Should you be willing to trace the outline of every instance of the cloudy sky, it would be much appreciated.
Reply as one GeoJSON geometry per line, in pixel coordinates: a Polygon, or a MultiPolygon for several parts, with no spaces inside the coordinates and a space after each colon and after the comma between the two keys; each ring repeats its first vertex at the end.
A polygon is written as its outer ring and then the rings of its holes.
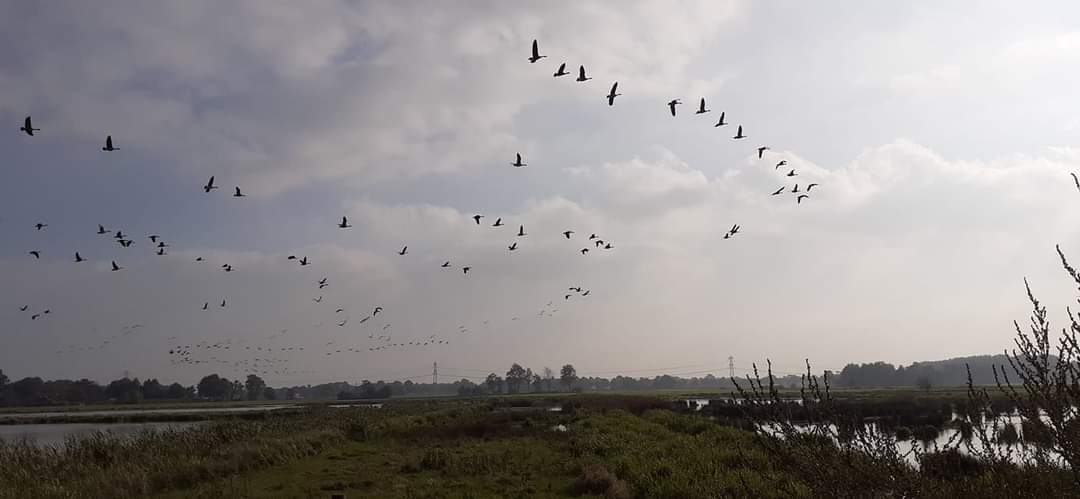
{"type": "Polygon", "coordinates": [[[1011,320],[1027,317],[1022,280],[1026,275],[1059,319],[1075,292],[1056,262],[1055,243],[1080,260],[1080,196],[1068,173],[1080,170],[1080,72],[1080,3],[1040,3],[911,1],[898,3],[711,1],[695,2],[94,2],[10,2],[0,20],[0,136],[4,179],[0,184],[0,367],[10,376],[115,378],[123,374],[192,382],[210,372],[239,377],[253,359],[277,358],[270,384],[423,376],[437,360],[444,379],[504,372],[512,361],[538,369],[573,362],[582,374],[726,373],[728,355],[741,367],[770,357],[781,371],[796,371],[807,356],[820,369],[876,360],[899,363],[1002,351],[1012,340],[1011,320]],[[231,350],[195,351],[191,357],[211,364],[177,365],[171,347],[228,341],[231,350]],[[560,62],[587,66],[591,82],[551,77],[560,62]],[[773,190],[796,183],[819,183],[801,205],[773,190]],[[126,249],[96,232],[97,224],[132,235],[136,245],[126,249]],[[591,232],[615,246],[581,256],[591,232]],[[160,234],[170,246],[168,256],[155,256],[147,234],[160,234]],[[43,130],[31,138],[17,131],[26,114],[43,130]],[[611,108],[603,97],[615,80],[622,94],[611,108]],[[223,188],[207,195],[199,188],[211,174],[223,188]],[[387,344],[426,341],[433,337],[449,344],[394,347],[387,344]],[[527,62],[533,38],[548,58],[527,62]],[[703,96],[713,112],[697,117],[691,111],[703,96]],[[676,97],[686,102],[672,119],[665,104],[676,97]],[[781,159],[799,173],[792,179],[773,167],[781,159]],[[563,298],[571,285],[590,290],[590,296],[563,298]],[[113,135],[118,152],[100,151],[105,134],[113,135]],[[291,254],[309,257],[306,268],[285,259],[291,254]],[[743,227],[733,239],[722,239],[733,223],[743,227]],[[731,126],[712,127],[722,110],[731,126]],[[730,139],[741,123],[749,139],[730,139]],[[529,166],[510,167],[517,151],[529,166]],[[385,312],[360,325],[376,305],[385,312]],[[346,214],[352,229],[334,227],[346,214]],[[239,185],[249,197],[229,197],[239,185]],[[760,161],[754,149],[772,147],[760,161]]]}

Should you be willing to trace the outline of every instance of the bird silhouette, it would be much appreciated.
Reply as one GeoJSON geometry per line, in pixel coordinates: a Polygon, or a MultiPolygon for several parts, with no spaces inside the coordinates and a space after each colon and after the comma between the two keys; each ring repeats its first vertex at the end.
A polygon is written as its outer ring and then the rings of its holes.
{"type": "Polygon", "coordinates": [[[785,187],[781,186],[778,190],[774,191],[771,195],[775,196],[781,194],[785,189],[785,187]]]}
{"type": "Polygon", "coordinates": [[[584,82],[592,79],[591,77],[587,77],[586,75],[586,71],[583,65],[579,65],[579,72],[578,76],[575,81],[580,82],[584,82]]]}
{"type": "Polygon", "coordinates": [[[517,249],[517,243],[515,242],[508,246],[509,251],[513,251],[517,249]]]}
{"type": "Polygon", "coordinates": [[[305,255],[304,257],[299,260],[300,265],[302,266],[306,266],[310,264],[310,263],[305,255]]]}
{"type": "Polygon", "coordinates": [[[40,317],[40,314],[35,314],[31,315],[31,320],[35,320],[40,317]]]}
{"type": "Polygon", "coordinates": [[[162,256],[166,255],[166,251],[164,247],[160,247],[157,251],[156,253],[158,256],[162,256]]]}
{"type": "Polygon", "coordinates": [[[226,300],[223,299],[220,304],[221,305],[219,306],[224,308],[226,305],[226,300]]]}
{"type": "Polygon", "coordinates": [[[788,165],[786,160],[781,160],[775,165],[774,170],[774,171],[778,169],[782,166],[788,165]]]}
{"type": "Polygon", "coordinates": [[[616,97],[622,95],[621,93],[616,93],[617,85],[618,87],[618,82],[616,82],[612,85],[611,89],[606,97],[608,101],[609,106],[613,106],[614,101],[616,97]]]}
{"type": "Polygon", "coordinates": [[[35,257],[35,259],[40,259],[40,252],[36,250],[35,250],[27,252],[31,255],[35,257]]]}
{"type": "Polygon", "coordinates": [[[398,254],[403,256],[407,254],[407,246],[408,245],[404,246],[403,247],[398,253],[398,254]]]}
{"type": "Polygon", "coordinates": [[[319,286],[320,285],[322,285],[327,284],[328,280],[329,279],[325,277],[318,281],[319,286]]]}
{"type": "Polygon", "coordinates": [[[785,176],[790,177],[798,176],[795,170],[793,169],[785,176]]]}
{"type": "Polygon", "coordinates": [[[463,273],[467,275],[467,274],[472,268],[473,267],[465,266],[467,267],[462,267],[463,273]]]}
{"type": "Polygon", "coordinates": [[[118,266],[116,262],[112,260],[111,265],[111,271],[118,271],[122,269],[123,267],[118,266]]]}
{"type": "Polygon", "coordinates": [[[519,225],[519,231],[517,235],[518,237],[522,237],[526,235],[527,235],[524,229],[523,225],[519,225]]]}
{"type": "Polygon", "coordinates": [[[588,253],[589,252],[589,248],[584,248],[580,250],[581,254],[584,255],[588,253]]]}
{"type": "Polygon", "coordinates": [[[80,263],[86,260],[82,257],[81,256],[79,252],[75,252],[75,260],[73,260],[77,263],[80,263]]]}
{"type": "Polygon", "coordinates": [[[383,309],[384,308],[380,306],[376,306],[374,309],[372,316],[378,315],[383,309]]]}
{"type": "Polygon", "coordinates": [[[809,196],[805,194],[802,194],[797,197],[797,204],[801,204],[801,202],[804,198],[808,198],[809,196]]]}
{"type": "Polygon", "coordinates": [[[24,120],[24,125],[19,129],[24,132],[29,136],[33,136],[35,131],[40,131],[40,129],[32,127],[32,121],[30,116],[27,116],[24,120]]]}
{"type": "Polygon", "coordinates": [[[522,167],[527,166],[527,164],[522,162],[522,157],[520,153],[516,153],[516,161],[513,163],[511,163],[512,166],[517,167],[522,167]]]}
{"type": "Polygon", "coordinates": [[[477,214],[472,217],[477,225],[480,225],[481,219],[485,217],[484,216],[477,214]]]}
{"type": "Polygon", "coordinates": [[[113,237],[115,238],[113,239],[124,239],[127,237],[121,232],[123,231],[117,231],[113,237]]]}
{"type": "Polygon", "coordinates": [[[809,193],[812,187],[819,185],[820,184],[814,183],[810,183],[812,184],[807,185],[806,190],[807,193],[809,193]]]}
{"type": "Polygon", "coordinates": [[[694,113],[697,114],[703,114],[709,112],[710,112],[710,110],[706,108],[705,98],[703,96],[700,100],[699,109],[694,113]]]}
{"type": "Polygon", "coordinates": [[[317,303],[321,303],[323,299],[322,295],[317,298],[313,299],[313,301],[317,303]]]}
{"type": "Polygon", "coordinates": [[[1074,180],[1074,182],[1078,190],[1080,190],[1080,180],[1075,173],[1070,173],[1074,180]]]}
{"type": "Polygon", "coordinates": [[[113,143],[111,135],[108,135],[106,139],[105,145],[106,146],[102,147],[102,151],[106,151],[109,152],[114,151],[119,149],[113,146],[113,143]]]}
{"type": "Polygon", "coordinates": [[[608,250],[613,249],[613,247],[611,243],[606,243],[603,248],[603,249],[608,250]]]}
{"type": "Polygon", "coordinates": [[[771,149],[767,146],[762,146],[757,148],[759,160],[763,157],[763,154],[765,151],[771,149]]]}
{"type": "Polygon", "coordinates": [[[24,312],[28,310],[29,306],[28,305],[24,305],[24,306],[19,307],[19,310],[24,312]]]}
{"type": "Polygon", "coordinates": [[[565,71],[566,65],[565,61],[559,65],[558,71],[553,74],[553,77],[559,77],[564,76],[569,74],[569,73],[565,71]]]}
{"type": "Polygon", "coordinates": [[[233,197],[245,197],[245,194],[242,193],[238,185],[237,187],[236,185],[233,197]]]}
{"type": "Polygon", "coordinates": [[[732,138],[735,139],[742,139],[747,137],[744,135],[743,134],[743,130],[742,125],[739,125],[737,132],[737,134],[732,138]]]}
{"type": "Polygon", "coordinates": [[[532,45],[532,53],[529,59],[530,63],[536,63],[539,59],[547,57],[539,54],[538,45],[538,41],[534,38],[532,45]]]}
{"type": "Polygon", "coordinates": [[[36,223],[34,227],[35,227],[35,229],[39,231],[46,227],[48,227],[48,224],[40,223],[36,223]]]}
{"type": "Polygon", "coordinates": [[[208,302],[204,302],[204,307],[203,305],[202,310],[207,310],[208,308],[208,302]]]}
{"type": "Polygon", "coordinates": [[[210,193],[212,189],[217,189],[218,187],[214,185],[215,176],[211,176],[208,181],[203,187],[203,189],[205,193],[210,193]]]}
{"type": "Polygon", "coordinates": [[[725,120],[725,114],[726,113],[722,112],[718,121],[714,126],[715,127],[720,127],[726,125],[725,120]]]}
{"type": "Polygon", "coordinates": [[[594,233],[590,235],[588,239],[591,240],[598,238],[596,237],[598,236],[594,233]]]}
{"type": "Polygon", "coordinates": [[[342,229],[351,228],[352,226],[348,224],[347,217],[343,216],[340,224],[338,224],[338,227],[342,229]]]}
{"type": "Polygon", "coordinates": [[[676,105],[678,105],[682,104],[680,100],[676,99],[670,100],[667,104],[670,110],[672,117],[676,117],[676,105]]]}
{"type": "Polygon", "coordinates": [[[228,273],[233,272],[233,268],[231,265],[227,264],[223,265],[223,271],[228,273]]]}
{"type": "Polygon", "coordinates": [[[589,295],[591,291],[592,290],[587,290],[580,296],[584,297],[589,295]]]}
{"type": "Polygon", "coordinates": [[[107,234],[109,231],[104,228],[104,226],[99,224],[98,227],[97,234],[102,235],[107,234]]]}
{"type": "Polygon", "coordinates": [[[443,268],[449,268],[450,266],[450,261],[446,261],[440,266],[443,268]]]}
{"type": "Polygon", "coordinates": [[[497,218],[496,222],[493,225],[493,227],[499,227],[504,225],[501,218],[497,218]]]}
{"type": "Polygon", "coordinates": [[[792,190],[792,193],[798,193],[800,192],[798,187],[798,183],[797,185],[796,183],[792,190]]]}
{"type": "Polygon", "coordinates": [[[132,246],[134,241],[132,240],[125,239],[121,239],[117,241],[122,247],[127,248],[132,246]]]}
{"type": "Polygon", "coordinates": [[[160,238],[160,236],[156,235],[148,235],[147,237],[150,239],[152,243],[157,243],[158,238],[160,238]]]}
{"type": "Polygon", "coordinates": [[[570,239],[572,234],[574,234],[574,231],[570,230],[566,230],[568,231],[564,231],[563,234],[566,238],[566,239],[570,239]]]}
{"type": "Polygon", "coordinates": [[[197,262],[201,262],[205,260],[201,257],[198,257],[194,260],[197,262]]]}

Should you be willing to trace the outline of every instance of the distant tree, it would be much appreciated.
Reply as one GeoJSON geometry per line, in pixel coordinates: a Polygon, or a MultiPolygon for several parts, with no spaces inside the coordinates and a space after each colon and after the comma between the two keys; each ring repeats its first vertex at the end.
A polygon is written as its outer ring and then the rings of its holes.
{"type": "Polygon", "coordinates": [[[165,397],[169,399],[177,400],[194,398],[194,388],[190,387],[186,388],[179,384],[174,382],[167,388],[165,397]]]}
{"type": "Polygon", "coordinates": [[[554,378],[554,374],[553,370],[549,367],[543,367],[543,379],[545,380],[546,390],[551,392],[553,388],[552,386],[554,378]]]}
{"type": "Polygon", "coordinates": [[[526,382],[527,378],[529,374],[523,367],[516,363],[515,362],[506,374],[506,383],[509,393],[517,393],[519,390],[522,383],[526,382]]]}
{"type": "Polygon", "coordinates": [[[932,382],[930,378],[925,376],[921,376],[916,381],[916,387],[924,391],[929,392],[933,386],[932,382]]]}
{"type": "Polygon", "coordinates": [[[277,393],[273,388],[269,387],[264,387],[262,398],[266,400],[277,400],[277,393]]]}
{"type": "Polygon", "coordinates": [[[247,376],[245,385],[246,395],[248,400],[258,400],[263,394],[267,387],[264,381],[256,375],[251,374],[247,376]]]}
{"type": "Polygon", "coordinates": [[[244,384],[237,380],[232,382],[229,389],[229,393],[228,400],[244,400],[245,396],[246,389],[244,384]]]}
{"type": "Polygon", "coordinates": [[[531,383],[532,387],[531,388],[533,392],[540,392],[544,391],[544,381],[542,377],[536,373],[532,375],[531,383]]]}
{"type": "Polygon", "coordinates": [[[0,389],[1,389],[6,385],[8,384],[9,380],[9,378],[4,374],[2,370],[0,370],[0,389]]]}
{"type": "Polygon", "coordinates": [[[143,382],[142,387],[141,387],[143,398],[148,399],[159,399],[166,398],[167,394],[166,388],[156,379],[148,379],[143,382]]]}
{"type": "Polygon", "coordinates": [[[198,391],[198,395],[203,398],[214,400],[228,400],[231,394],[233,385],[230,381],[215,374],[211,374],[203,378],[197,385],[198,391]]]}
{"type": "Polygon", "coordinates": [[[499,393],[499,389],[502,382],[502,380],[498,375],[494,373],[490,373],[485,380],[485,384],[491,394],[499,393]]]}
{"type": "Polygon", "coordinates": [[[298,388],[294,387],[288,387],[285,391],[286,400],[296,400],[300,398],[300,393],[298,388]]]}
{"type": "Polygon", "coordinates": [[[40,404],[49,402],[44,393],[44,381],[38,377],[28,377],[11,383],[9,388],[13,395],[15,404],[40,404]]]}
{"type": "Polygon", "coordinates": [[[105,394],[109,399],[114,400],[120,403],[139,403],[143,398],[143,394],[141,388],[141,384],[138,379],[121,378],[121,379],[112,381],[105,389],[105,394]]]}
{"type": "Polygon", "coordinates": [[[577,375],[576,370],[573,365],[569,364],[565,364],[561,369],[560,374],[561,383],[565,386],[567,390],[570,390],[575,382],[578,378],[577,375]]]}

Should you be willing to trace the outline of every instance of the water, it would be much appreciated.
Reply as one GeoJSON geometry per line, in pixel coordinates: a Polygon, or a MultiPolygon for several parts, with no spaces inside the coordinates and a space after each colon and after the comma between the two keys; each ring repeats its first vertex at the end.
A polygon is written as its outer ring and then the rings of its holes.
{"type": "Polygon", "coordinates": [[[202,423],[194,422],[169,422],[165,423],[147,423],[87,424],[80,423],[64,424],[5,425],[0,425],[0,441],[13,442],[24,438],[39,446],[51,445],[55,446],[62,445],[67,437],[72,436],[88,435],[98,431],[104,431],[123,436],[133,436],[147,430],[180,429],[192,427],[202,423]]]}
{"type": "Polygon", "coordinates": [[[182,414],[215,413],[237,413],[261,411],[271,411],[291,407],[287,405],[256,405],[250,406],[211,408],[186,408],[152,409],[112,410],[90,411],[44,412],[20,413],[12,413],[0,414],[0,419],[17,419],[49,417],[91,417],[137,415],[150,414],[182,414]]]}

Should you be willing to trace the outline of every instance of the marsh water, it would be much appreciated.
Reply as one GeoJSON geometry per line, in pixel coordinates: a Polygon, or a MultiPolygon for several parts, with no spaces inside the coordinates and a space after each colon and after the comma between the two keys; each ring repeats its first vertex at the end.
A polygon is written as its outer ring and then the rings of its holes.
{"type": "Polygon", "coordinates": [[[67,437],[87,435],[100,431],[122,436],[133,436],[148,430],[179,429],[187,428],[203,423],[195,422],[159,422],[155,423],[110,423],[106,424],[88,423],[44,424],[10,425],[0,425],[0,441],[13,442],[25,439],[37,445],[62,445],[67,437]]]}
{"type": "Polygon", "coordinates": [[[261,411],[271,411],[291,407],[288,405],[253,405],[249,406],[230,407],[178,408],[154,409],[109,410],[93,411],[66,411],[42,412],[0,413],[0,418],[15,419],[21,419],[57,417],[99,417],[156,414],[188,414],[211,413],[237,413],[261,411]]]}

